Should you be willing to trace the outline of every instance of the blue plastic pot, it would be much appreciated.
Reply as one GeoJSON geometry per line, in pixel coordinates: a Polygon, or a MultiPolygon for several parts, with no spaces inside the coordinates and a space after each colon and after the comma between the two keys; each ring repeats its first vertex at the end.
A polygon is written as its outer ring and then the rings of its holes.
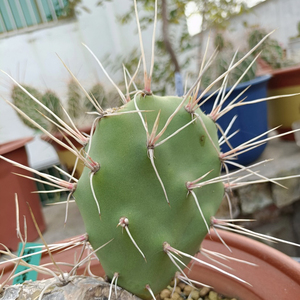
{"type": "MultiPolygon", "coordinates": [[[[249,105],[240,106],[233,109],[220,118],[217,122],[221,127],[225,131],[233,117],[236,115],[238,116],[227,136],[239,129],[237,134],[230,139],[230,144],[235,147],[255,137],[260,135],[268,130],[267,111],[267,105],[266,101],[249,105]]],[[[230,96],[223,105],[225,107],[247,87],[250,85],[250,87],[241,97],[238,101],[239,101],[246,97],[245,102],[267,97],[267,86],[268,80],[272,77],[269,75],[265,75],[244,83],[239,84],[234,90],[230,96]]],[[[265,144],[240,155],[235,162],[245,165],[249,164],[257,159],[262,153],[266,146],[265,144]]],[[[200,107],[204,112],[209,113],[211,112],[216,96],[213,96],[200,107]]],[[[229,146],[226,143],[221,146],[221,151],[224,153],[230,150],[229,146]]],[[[201,102],[210,95],[206,95],[199,101],[201,102]]],[[[226,91],[227,93],[230,89],[229,87],[226,91]]],[[[266,136],[260,138],[260,140],[266,137],[266,136]]]]}

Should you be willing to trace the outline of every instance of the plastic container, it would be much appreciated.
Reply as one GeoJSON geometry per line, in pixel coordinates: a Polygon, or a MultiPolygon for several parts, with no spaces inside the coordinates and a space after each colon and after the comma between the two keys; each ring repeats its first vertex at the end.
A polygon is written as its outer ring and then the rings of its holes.
{"type": "MultiPolygon", "coordinates": [[[[217,120],[217,122],[221,127],[225,131],[234,116],[238,116],[228,134],[226,135],[228,136],[238,130],[240,131],[228,141],[234,148],[247,141],[262,134],[268,130],[267,109],[267,104],[264,100],[263,102],[236,107],[217,120]]],[[[230,96],[223,105],[224,108],[247,87],[250,86],[246,92],[237,100],[237,102],[246,97],[245,102],[267,97],[267,84],[271,76],[269,75],[265,75],[246,82],[239,84],[234,90],[230,96]]],[[[262,153],[266,146],[266,144],[258,147],[238,156],[238,158],[234,161],[240,164],[245,165],[249,164],[257,159],[262,153]]],[[[216,94],[203,104],[200,108],[208,114],[211,112],[216,96],[216,94]]],[[[225,142],[221,147],[221,151],[224,153],[230,150],[230,148],[225,142]]],[[[200,102],[207,98],[210,95],[205,95],[200,102]]],[[[263,136],[259,140],[263,139],[267,136],[263,136]]],[[[226,91],[227,93],[230,89],[229,87],[226,91]]],[[[218,136],[221,136],[220,131],[218,136]]]]}
{"type": "MultiPolygon", "coordinates": [[[[292,130],[292,124],[300,120],[300,95],[296,95],[291,97],[284,97],[270,101],[268,101],[269,124],[271,127],[282,126],[276,130],[280,133],[284,133],[292,130]]],[[[272,77],[268,83],[268,96],[275,96],[293,94],[300,93],[300,65],[282,69],[272,72],[272,77]]],[[[282,139],[294,141],[295,139],[294,134],[289,134],[281,137],[282,139]]]]}

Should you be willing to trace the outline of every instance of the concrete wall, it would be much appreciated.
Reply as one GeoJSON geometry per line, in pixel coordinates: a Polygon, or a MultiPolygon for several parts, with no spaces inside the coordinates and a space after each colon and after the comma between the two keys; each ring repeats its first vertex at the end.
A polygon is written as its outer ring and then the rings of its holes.
{"type": "MultiPolygon", "coordinates": [[[[57,92],[62,99],[66,93],[66,83],[70,76],[58,58],[56,52],[70,68],[87,89],[99,79],[109,91],[112,87],[92,56],[81,44],[85,42],[100,60],[109,54],[112,62],[117,55],[129,53],[132,48],[138,46],[135,21],[125,26],[120,26],[116,21],[116,16],[121,14],[128,10],[132,0],[119,0],[108,3],[101,7],[96,6],[97,0],[83,0],[83,4],[90,9],[91,13],[81,10],[76,18],[59,22],[50,27],[19,34],[4,38],[0,38],[0,69],[6,71],[21,83],[32,85],[41,90],[50,88],[57,92]]],[[[0,104],[0,143],[31,135],[35,133],[23,125],[14,111],[1,99],[0,104]]],[[[35,142],[29,144],[30,162],[34,167],[50,164],[58,159],[48,144],[36,140],[35,142]]],[[[10,100],[10,93],[13,83],[6,75],[0,74],[0,96],[10,100]]],[[[116,81],[122,78],[113,77],[116,81]]],[[[147,39],[146,43],[152,40],[147,39]]]]}

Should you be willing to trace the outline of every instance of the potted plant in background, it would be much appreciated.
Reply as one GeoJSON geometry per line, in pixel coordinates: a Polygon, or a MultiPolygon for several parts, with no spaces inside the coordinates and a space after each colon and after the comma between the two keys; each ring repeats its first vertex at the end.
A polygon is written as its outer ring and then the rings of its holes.
{"type": "MultiPolygon", "coordinates": [[[[44,129],[48,131],[59,140],[65,143],[69,141],[78,149],[82,147],[80,143],[66,132],[57,127],[58,121],[53,115],[54,114],[75,130],[78,129],[81,133],[90,134],[92,124],[94,117],[88,113],[95,112],[95,108],[87,98],[73,78],[68,83],[67,101],[60,100],[54,91],[48,90],[43,94],[33,87],[25,85],[23,86],[32,96],[41,101],[46,108],[41,107],[18,85],[14,85],[12,89],[11,96],[13,103],[44,129]],[[54,112],[50,114],[49,110],[54,112]],[[63,107],[65,103],[66,108],[63,107]]],[[[77,165],[75,155],[60,145],[60,143],[54,141],[46,135],[41,135],[42,139],[50,143],[55,149],[60,160],[61,165],[71,173],[75,165],[76,166],[74,176],[79,178],[84,166],[80,161],[77,165]]],[[[90,96],[100,105],[105,109],[119,105],[120,103],[117,97],[111,94],[107,94],[99,81],[93,85],[89,91],[90,96]]],[[[26,126],[37,129],[28,119],[20,115],[21,119],[26,126]]],[[[41,127],[37,130],[42,133],[41,127]]]]}
{"type": "MultiPolygon", "coordinates": [[[[226,101],[225,105],[229,103],[240,94],[240,99],[245,98],[249,101],[270,96],[277,96],[297,93],[298,67],[292,67],[295,63],[291,59],[287,59],[284,50],[276,40],[269,37],[263,44],[256,48],[251,55],[232,72],[228,75],[228,82],[227,86],[232,86],[239,80],[240,84],[236,86],[226,101]],[[252,59],[260,53],[254,64],[252,59]]],[[[280,133],[284,133],[292,129],[291,124],[300,119],[299,113],[297,108],[299,105],[298,96],[275,99],[271,101],[258,103],[246,108],[243,106],[237,107],[227,114],[219,119],[218,122],[224,131],[234,116],[238,116],[235,122],[233,123],[229,132],[233,135],[239,128],[239,132],[232,137],[230,141],[230,146],[236,146],[255,136],[259,135],[265,132],[270,128],[276,127],[282,125],[276,130],[280,133]],[[254,120],[257,125],[255,128],[251,124],[254,120]]],[[[224,40],[222,31],[218,31],[215,36],[214,44],[220,53],[219,57],[215,60],[207,73],[202,80],[202,85],[203,89],[207,86],[212,77],[220,75],[229,68],[234,52],[231,42],[224,40]]],[[[246,49],[236,52],[236,60],[255,46],[268,32],[256,25],[249,28],[248,37],[248,44],[246,49]]],[[[244,164],[248,164],[256,160],[263,151],[266,145],[263,145],[251,151],[238,157],[236,161],[244,164]]],[[[210,111],[217,96],[212,96],[201,108],[210,111]]],[[[283,139],[294,139],[294,135],[291,134],[282,136],[283,139]]],[[[231,147],[225,142],[222,147],[226,152],[231,147]]],[[[229,92],[231,88],[229,87],[225,92],[229,92]]]]}
{"type": "Polygon", "coordinates": [[[297,25],[297,33],[299,33],[295,36],[290,37],[289,40],[288,46],[289,52],[291,56],[295,60],[299,62],[300,60],[300,26],[300,22],[298,22],[297,25]]]}
{"type": "MultiPolygon", "coordinates": [[[[281,133],[286,132],[292,129],[294,123],[297,127],[297,123],[300,119],[300,95],[296,95],[288,99],[282,98],[268,103],[269,119],[270,126],[280,126],[277,130],[281,133]]],[[[278,70],[274,70],[272,73],[272,77],[268,85],[268,93],[270,96],[274,96],[286,94],[296,94],[300,92],[300,65],[296,66],[285,68],[278,70]]],[[[284,135],[283,139],[294,141],[295,139],[294,134],[284,135]]]]}
{"type": "MultiPolygon", "coordinates": [[[[219,51],[218,55],[205,73],[201,81],[201,90],[199,93],[201,96],[199,103],[203,102],[200,108],[208,114],[219,105],[226,107],[235,99],[239,98],[240,100],[244,99],[248,102],[267,97],[267,85],[271,76],[262,72],[257,62],[256,52],[252,53],[231,72],[226,78],[226,82],[215,86],[213,92],[203,95],[203,93],[212,80],[225,72],[237,61],[247,53],[252,47],[234,52],[232,43],[224,38],[223,31],[218,30],[214,39],[214,47],[219,51]],[[221,95],[222,93],[227,95],[223,104],[220,104],[221,95]],[[219,92],[215,92],[219,88],[219,92]]],[[[222,133],[228,129],[227,134],[232,136],[228,142],[224,141],[221,147],[223,152],[229,151],[231,147],[235,147],[257,136],[262,135],[261,140],[265,138],[263,134],[268,130],[267,111],[267,105],[265,101],[247,106],[237,106],[218,119],[217,122],[220,126],[219,137],[222,138],[222,133]],[[254,121],[257,126],[252,126],[254,121]]],[[[236,159],[237,163],[246,165],[256,160],[261,154],[267,145],[264,144],[246,153],[241,154],[236,159]]]]}
{"type": "MultiPolygon", "coordinates": [[[[263,50],[261,56],[260,63],[269,66],[271,76],[272,76],[268,83],[268,96],[275,96],[299,93],[300,89],[299,86],[300,68],[295,63],[294,59],[288,59],[285,51],[276,39],[268,39],[265,44],[260,47],[257,51],[263,50]]],[[[280,126],[277,130],[280,134],[291,130],[293,122],[300,120],[299,106],[300,104],[300,97],[296,95],[292,97],[275,99],[267,103],[268,107],[268,120],[270,128],[280,126]]],[[[254,26],[251,30],[249,36],[249,46],[253,47],[256,43],[261,38],[266,34],[266,31],[258,26],[254,26]]],[[[294,135],[292,134],[282,136],[283,140],[294,140],[294,135]]]]}

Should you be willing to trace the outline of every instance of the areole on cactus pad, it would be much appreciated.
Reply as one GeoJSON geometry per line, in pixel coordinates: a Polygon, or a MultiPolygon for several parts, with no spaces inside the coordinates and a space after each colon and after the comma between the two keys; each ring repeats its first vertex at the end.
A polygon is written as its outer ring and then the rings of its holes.
{"type": "Polygon", "coordinates": [[[89,156],[100,165],[94,175],[87,167],[78,182],[74,195],[85,224],[91,245],[96,249],[105,243],[111,240],[109,244],[96,252],[107,275],[111,280],[117,272],[119,285],[142,298],[152,297],[146,288],[148,284],[155,294],[165,287],[174,275],[177,269],[163,248],[164,242],[180,250],[193,255],[197,252],[203,239],[208,232],[209,218],[216,213],[224,193],[224,185],[220,182],[204,184],[209,180],[219,176],[221,165],[218,150],[217,129],[215,123],[198,109],[196,114],[189,113],[181,103],[184,99],[176,97],[160,97],[141,93],[136,98],[125,105],[119,112],[133,112],[101,118],[91,141],[89,156]],[[158,133],[162,130],[169,118],[179,108],[180,108],[167,127],[160,139],[154,145],[148,145],[150,133],[157,123],[155,119],[159,116],[158,133]],[[192,182],[201,177],[203,186],[193,189],[192,182]],[[122,218],[127,218],[127,223],[123,225],[122,218]],[[99,203],[100,215],[95,202],[99,203]],[[167,137],[171,138],[160,144],[167,137]],[[205,129],[201,123],[205,124],[205,129]]]}

